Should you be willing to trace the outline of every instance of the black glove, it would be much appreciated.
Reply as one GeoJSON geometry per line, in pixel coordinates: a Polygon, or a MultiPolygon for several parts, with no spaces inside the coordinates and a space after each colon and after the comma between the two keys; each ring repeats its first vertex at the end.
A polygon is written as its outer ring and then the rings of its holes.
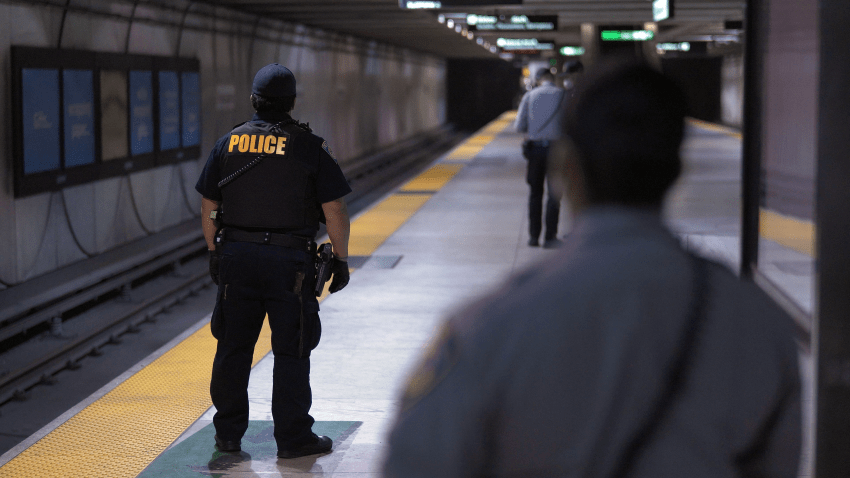
{"type": "Polygon", "coordinates": [[[216,250],[209,250],[209,269],[210,275],[214,283],[217,285],[219,284],[219,270],[220,256],[216,250]]]}
{"type": "Polygon", "coordinates": [[[348,284],[350,277],[347,261],[334,258],[333,265],[331,266],[331,270],[333,277],[328,290],[331,294],[343,289],[348,284]]]}

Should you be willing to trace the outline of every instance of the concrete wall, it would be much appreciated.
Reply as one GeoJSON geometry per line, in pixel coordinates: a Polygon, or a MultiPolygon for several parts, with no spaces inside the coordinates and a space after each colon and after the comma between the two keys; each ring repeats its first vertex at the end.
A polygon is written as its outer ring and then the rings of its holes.
{"type": "Polygon", "coordinates": [[[764,197],[762,206],[778,213],[809,221],[814,219],[817,158],[819,73],[818,1],[772,0],[767,10],[770,28],[767,34],[764,62],[762,152],[762,161],[764,197]]]}
{"type": "Polygon", "coordinates": [[[0,170],[0,288],[26,280],[196,217],[200,208],[200,198],[193,187],[214,141],[229,131],[232,126],[250,118],[250,84],[256,69],[275,61],[292,69],[298,81],[298,99],[293,115],[329,142],[343,167],[360,155],[445,123],[445,62],[441,59],[364,40],[255,17],[184,0],[157,3],[110,0],[75,0],[64,19],[63,2],[53,6],[35,2],[7,2],[0,4],[0,60],[4,98],[0,105],[0,128],[4,133],[3,166],[0,170]],[[191,161],[24,198],[13,199],[10,64],[10,45],[18,45],[199,58],[201,72],[202,157],[191,161]]]}

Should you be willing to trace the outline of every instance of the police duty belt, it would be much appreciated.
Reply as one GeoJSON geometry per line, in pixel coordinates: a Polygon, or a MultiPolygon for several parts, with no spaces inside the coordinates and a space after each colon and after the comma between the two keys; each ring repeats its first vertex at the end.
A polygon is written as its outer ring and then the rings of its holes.
{"type": "MultiPolygon", "coordinates": [[[[218,188],[222,188],[259,164],[269,154],[263,153],[244,166],[227,177],[217,183],[218,188]]],[[[291,119],[275,124],[272,129],[280,131],[281,128],[289,124],[295,124],[308,132],[312,131],[309,127],[309,123],[305,124],[292,119],[291,119]]]]}

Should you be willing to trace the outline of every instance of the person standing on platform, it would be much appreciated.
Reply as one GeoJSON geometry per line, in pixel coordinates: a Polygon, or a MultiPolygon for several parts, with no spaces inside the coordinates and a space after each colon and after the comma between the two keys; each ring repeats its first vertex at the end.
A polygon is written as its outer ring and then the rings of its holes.
{"type": "Polygon", "coordinates": [[[269,64],[258,71],[253,81],[251,101],[256,112],[252,120],[237,126],[215,143],[195,189],[202,194],[202,227],[210,254],[210,273],[219,290],[210,326],[218,342],[209,389],[216,411],[214,418],[216,448],[225,452],[238,452],[249,423],[249,400],[247,390],[254,348],[267,313],[271,330],[274,359],[272,413],[279,458],[291,458],[332,451],[332,439],[312,433],[313,418],[309,415],[312,399],[309,377],[311,350],[317,346],[321,332],[316,295],[316,245],[314,241],[322,215],[326,218],[327,232],[336,256],[331,267],[333,277],[329,292],[340,291],[350,281],[347,261],[350,223],[344,198],[351,190],[328,144],[290,116],[296,100],[296,81],[291,71],[279,64],[269,64]]]}
{"type": "Polygon", "coordinates": [[[562,139],[563,119],[568,101],[565,90],[556,86],[554,75],[548,70],[538,70],[537,86],[524,95],[520,103],[514,125],[516,131],[526,133],[526,139],[523,145],[523,155],[528,159],[526,180],[530,187],[528,208],[529,218],[529,236],[528,245],[534,247],[538,246],[542,227],[544,184],[548,183],[546,188],[548,192],[546,205],[545,220],[546,225],[544,247],[551,248],[559,247],[561,242],[557,237],[557,232],[560,210],[561,193],[551,180],[551,175],[547,174],[549,150],[555,140],[562,139]]]}
{"type": "Polygon", "coordinates": [[[681,170],[679,150],[684,135],[685,97],[673,82],[646,65],[630,64],[602,70],[582,79],[565,128],[576,154],[557,158],[567,164],[568,197],[575,213],[575,225],[557,256],[509,280],[506,284],[448,319],[408,382],[397,418],[391,431],[383,470],[385,478],[454,477],[732,478],[737,477],[797,478],[801,441],[801,407],[797,349],[792,319],[754,283],[741,281],[729,269],[688,253],[662,223],[662,200],[681,170]]]}

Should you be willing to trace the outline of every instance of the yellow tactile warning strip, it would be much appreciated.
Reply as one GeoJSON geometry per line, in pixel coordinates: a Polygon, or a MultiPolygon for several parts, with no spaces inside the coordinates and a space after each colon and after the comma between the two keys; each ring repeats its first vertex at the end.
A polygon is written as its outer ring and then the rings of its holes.
{"type": "MultiPolygon", "coordinates": [[[[62,424],[0,468],[0,477],[21,478],[43,477],[132,478],[140,473],[212,405],[209,396],[209,382],[216,342],[206,325],[62,424]]],[[[369,256],[424,204],[462,168],[462,164],[442,164],[438,163],[409,182],[399,194],[393,194],[353,221],[349,254],[369,256]],[[423,195],[403,191],[425,191],[423,195]]],[[[489,124],[477,135],[458,147],[477,153],[510,123],[514,115],[510,111],[489,124]]],[[[267,320],[255,348],[254,365],[270,351],[270,331],[267,320]]]]}
{"type": "Polygon", "coordinates": [[[357,256],[369,256],[393,233],[417,211],[432,196],[428,194],[395,194],[387,198],[352,222],[349,249],[349,254],[357,256]]]}
{"type": "Polygon", "coordinates": [[[816,231],[814,226],[811,222],[783,215],[776,212],[765,209],[760,209],[759,222],[760,235],[765,238],[776,242],[784,246],[807,255],[811,257],[815,257],[815,247],[816,231]]]}
{"type": "Polygon", "coordinates": [[[433,166],[401,187],[400,191],[412,191],[435,192],[442,188],[463,166],[460,164],[449,164],[441,163],[433,166]]]}
{"type": "Polygon", "coordinates": [[[501,114],[501,116],[484,127],[478,133],[455,148],[446,156],[445,160],[462,162],[472,160],[496,135],[500,133],[513,122],[516,116],[516,111],[512,111],[501,114]]]}
{"type": "MultiPolygon", "coordinates": [[[[37,477],[135,477],[207,410],[211,405],[209,394],[210,373],[216,341],[211,335],[209,327],[203,327],[98,400],[84,409],[0,468],[0,476],[28,478],[37,477]]],[[[254,365],[270,350],[271,333],[266,321],[254,354],[254,365]]]]}
{"type": "Polygon", "coordinates": [[[472,159],[483,149],[483,145],[471,143],[464,143],[452,150],[446,158],[447,160],[460,161],[468,161],[472,159]]]}
{"type": "Polygon", "coordinates": [[[508,126],[515,121],[518,112],[514,110],[503,113],[502,115],[487,125],[478,132],[481,134],[497,134],[502,132],[508,126]]]}
{"type": "MultiPolygon", "coordinates": [[[[761,207],[759,213],[759,225],[760,235],[765,238],[776,242],[786,247],[815,258],[815,247],[816,233],[814,224],[810,221],[796,218],[778,213],[761,207]]],[[[739,139],[743,136],[738,130],[728,127],[688,117],[688,122],[698,127],[728,135],[739,139]]]]}
{"type": "Polygon", "coordinates": [[[704,121],[693,118],[687,118],[687,121],[692,124],[709,130],[725,134],[739,139],[743,138],[741,132],[733,128],[704,121]]]}

